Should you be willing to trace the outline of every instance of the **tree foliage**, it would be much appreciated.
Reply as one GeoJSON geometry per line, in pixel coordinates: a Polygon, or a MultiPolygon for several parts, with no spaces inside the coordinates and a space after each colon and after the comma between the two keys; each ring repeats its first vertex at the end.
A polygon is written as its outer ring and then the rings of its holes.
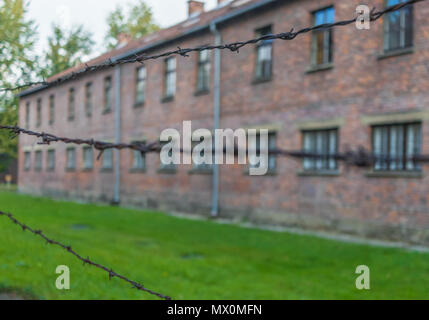
{"type": "Polygon", "coordinates": [[[114,48],[118,43],[117,39],[119,35],[123,33],[132,36],[134,39],[142,37],[155,31],[159,30],[159,26],[155,23],[151,9],[143,0],[139,0],[134,4],[129,3],[126,10],[122,7],[118,6],[115,10],[110,13],[107,19],[109,29],[105,39],[108,48],[114,48]]]}
{"type": "Polygon", "coordinates": [[[82,63],[84,58],[91,53],[94,43],[92,39],[92,33],[85,31],[82,25],[74,26],[69,30],[66,29],[56,24],[52,24],[52,33],[48,39],[48,48],[45,54],[45,66],[42,75],[46,77],[52,76],[78,64],[82,63]]]}
{"type": "MultiPolygon", "coordinates": [[[[36,74],[38,67],[35,62],[36,58],[32,52],[36,38],[35,27],[34,22],[26,18],[28,3],[23,0],[0,0],[0,87],[4,88],[16,86],[32,79],[36,74]]],[[[5,125],[16,124],[18,119],[18,99],[10,92],[2,92],[0,95],[0,124],[5,125]]],[[[16,139],[10,139],[10,135],[6,132],[0,132],[0,154],[12,157],[16,157],[17,149],[17,143],[16,139]]]]}

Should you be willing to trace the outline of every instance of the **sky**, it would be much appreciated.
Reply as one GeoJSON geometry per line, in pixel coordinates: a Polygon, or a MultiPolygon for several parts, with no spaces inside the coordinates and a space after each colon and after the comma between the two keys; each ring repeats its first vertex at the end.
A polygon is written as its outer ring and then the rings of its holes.
{"type": "MultiPolygon", "coordinates": [[[[46,48],[47,38],[50,33],[52,23],[59,23],[64,26],[68,27],[77,24],[83,24],[87,30],[93,33],[93,37],[97,44],[95,48],[98,54],[104,51],[103,39],[107,31],[106,19],[108,14],[118,6],[126,7],[127,3],[132,3],[136,0],[30,0],[28,15],[31,19],[35,21],[38,27],[39,40],[37,44],[36,50],[39,54],[46,48]]],[[[154,14],[155,21],[163,27],[167,27],[186,19],[187,15],[187,0],[146,0],[145,2],[151,7],[154,14]]],[[[210,9],[216,6],[217,0],[205,0],[205,8],[210,9]]]]}

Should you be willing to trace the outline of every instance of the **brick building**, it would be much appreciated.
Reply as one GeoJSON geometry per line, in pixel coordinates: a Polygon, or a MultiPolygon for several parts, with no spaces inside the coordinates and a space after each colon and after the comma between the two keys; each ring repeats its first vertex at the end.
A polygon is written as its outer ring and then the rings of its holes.
{"type": "MultiPolygon", "coordinates": [[[[19,188],[22,192],[100,201],[112,201],[154,209],[212,214],[234,219],[324,230],[419,243],[429,243],[429,178],[424,168],[410,160],[410,156],[429,152],[429,4],[422,2],[371,24],[371,30],[359,30],[353,25],[332,30],[299,36],[293,41],[267,41],[241,49],[239,54],[227,51],[195,53],[186,58],[180,56],[148,61],[145,65],[128,64],[90,74],[52,88],[36,87],[20,93],[20,126],[61,136],[112,141],[156,141],[165,128],[181,129],[183,120],[191,120],[194,128],[230,128],[265,128],[270,130],[270,147],[331,153],[361,146],[378,153],[388,154],[402,160],[379,162],[370,170],[346,167],[332,159],[299,161],[288,158],[271,158],[269,175],[251,178],[246,167],[238,165],[213,167],[185,165],[177,166],[161,166],[158,154],[144,156],[127,150],[105,152],[101,160],[96,162],[97,155],[90,147],[59,144],[40,147],[32,137],[19,136],[19,188]]],[[[257,35],[282,32],[315,24],[348,19],[355,14],[359,0],[288,1],[284,0],[224,0],[213,10],[205,12],[202,2],[189,1],[189,17],[186,21],[138,40],[124,41],[116,49],[93,60],[89,64],[132,57],[137,53],[158,54],[167,50],[249,39],[257,35]]],[[[376,0],[368,3],[377,7],[395,4],[400,0],[376,0]]],[[[60,77],[83,67],[79,66],[54,77],[60,77]]]]}

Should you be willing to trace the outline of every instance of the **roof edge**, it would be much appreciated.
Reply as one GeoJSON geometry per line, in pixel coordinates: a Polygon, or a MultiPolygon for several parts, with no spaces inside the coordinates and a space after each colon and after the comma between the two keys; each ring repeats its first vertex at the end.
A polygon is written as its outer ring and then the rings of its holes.
{"type": "MultiPolygon", "coordinates": [[[[132,50],[112,58],[114,62],[128,58],[142,52],[154,49],[167,44],[174,41],[196,34],[203,31],[207,29],[210,30],[210,25],[217,25],[226,22],[239,16],[250,12],[257,9],[273,3],[279,2],[279,0],[263,0],[250,5],[240,9],[236,10],[221,17],[214,19],[208,23],[204,25],[188,30],[182,34],[173,38],[161,40],[152,44],[138,48],[132,50]]],[[[40,91],[42,91],[50,87],[49,85],[43,85],[36,87],[27,89],[15,95],[20,98],[31,95],[40,91]]]]}

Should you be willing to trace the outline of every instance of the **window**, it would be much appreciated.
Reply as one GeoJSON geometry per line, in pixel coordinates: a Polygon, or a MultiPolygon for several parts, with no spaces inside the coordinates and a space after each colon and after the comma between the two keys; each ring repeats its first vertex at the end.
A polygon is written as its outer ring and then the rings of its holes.
{"type": "Polygon", "coordinates": [[[210,60],[211,56],[211,52],[209,50],[205,50],[198,53],[198,64],[197,85],[197,92],[202,92],[207,91],[209,90],[210,80],[210,76],[211,64],[210,60]]]}
{"type": "MultiPolygon", "coordinates": [[[[389,13],[385,19],[384,30],[384,50],[388,51],[406,48],[412,46],[413,40],[413,6],[409,6],[397,11],[389,13]]],[[[386,6],[391,6],[407,1],[405,0],[386,0],[386,6]]]]}
{"type": "Polygon", "coordinates": [[[91,147],[84,147],[83,150],[83,166],[84,170],[89,170],[93,169],[93,148],[91,147]]]}
{"type": "Polygon", "coordinates": [[[104,112],[107,113],[111,111],[112,107],[112,79],[109,75],[109,77],[106,77],[104,81],[104,112]]]}
{"type": "MultiPolygon", "coordinates": [[[[333,31],[331,28],[326,30],[321,30],[313,31],[312,38],[311,66],[316,66],[331,63],[333,60],[333,31]]],[[[335,11],[334,7],[330,7],[314,12],[314,25],[317,26],[323,24],[330,23],[334,23],[335,17],[335,11]]]]}
{"type": "Polygon", "coordinates": [[[173,98],[176,92],[176,58],[172,57],[165,60],[165,79],[164,90],[165,90],[164,94],[165,98],[173,98]]]}
{"type": "Polygon", "coordinates": [[[103,152],[102,161],[102,169],[105,170],[109,170],[113,169],[113,151],[112,149],[108,149],[103,152]]]}
{"type": "Polygon", "coordinates": [[[76,166],[75,148],[68,148],[66,152],[67,158],[66,165],[66,169],[69,170],[75,170],[76,166]]]}
{"type": "Polygon", "coordinates": [[[53,95],[52,94],[49,98],[49,123],[50,125],[54,124],[55,120],[55,96],[53,95]]]}
{"type": "Polygon", "coordinates": [[[303,151],[307,153],[319,155],[322,157],[318,158],[305,158],[303,161],[303,169],[306,171],[315,171],[338,170],[338,165],[337,161],[333,156],[337,154],[338,148],[338,129],[330,129],[327,130],[303,131],[303,151]]]}
{"type": "Polygon", "coordinates": [[[36,122],[36,127],[40,127],[41,125],[41,120],[42,114],[41,116],[42,110],[42,101],[43,100],[39,99],[37,101],[37,105],[36,122]]]}
{"type": "Polygon", "coordinates": [[[55,169],[55,150],[48,150],[47,157],[47,167],[48,171],[54,171],[55,169]]]}
{"type": "Polygon", "coordinates": [[[146,69],[143,65],[143,67],[138,68],[136,74],[136,106],[142,105],[145,101],[146,78],[146,69]]]}
{"type": "Polygon", "coordinates": [[[75,117],[75,90],[74,88],[70,88],[69,90],[69,94],[68,111],[68,119],[69,121],[73,121],[75,117]]]}
{"type": "Polygon", "coordinates": [[[91,117],[92,115],[92,83],[90,82],[85,85],[85,112],[87,117],[91,117]]]}
{"type": "MultiPolygon", "coordinates": [[[[272,73],[272,46],[273,40],[263,40],[257,45],[256,72],[255,76],[256,80],[267,80],[271,79],[272,73]]],[[[257,30],[257,37],[259,37],[272,34],[272,30],[271,26],[268,26],[257,30]]]]}
{"type": "MultiPolygon", "coordinates": [[[[165,164],[161,161],[160,167],[160,171],[176,171],[176,165],[173,163],[169,164],[165,164]]],[[[173,150],[170,148],[168,155],[169,159],[172,159],[173,154],[173,150]]],[[[167,144],[170,142],[161,142],[161,149],[167,144]]]]}
{"type": "Polygon", "coordinates": [[[133,152],[133,162],[132,166],[133,170],[144,170],[146,167],[146,155],[139,151],[135,150],[133,152]]]}
{"type": "MultiPolygon", "coordinates": [[[[193,170],[196,171],[208,171],[213,169],[213,165],[215,162],[215,155],[216,155],[214,147],[214,143],[213,141],[212,152],[212,164],[204,163],[199,164],[195,163],[194,158],[195,157],[192,157],[193,161],[193,170]]],[[[193,142],[193,148],[197,145],[203,142],[204,138],[202,136],[200,142],[193,142]]],[[[200,157],[204,159],[205,153],[204,149],[201,149],[200,153],[200,157]]]]}
{"type": "Polygon", "coordinates": [[[420,165],[413,161],[413,157],[420,155],[422,143],[421,128],[421,124],[417,123],[411,124],[402,124],[375,126],[372,129],[373,135],[373,152],[376,158],[376,162],[374,168],[377,171],[418,171],[421,169],[420,165]]]}
{"type": "Polygon", "coordinates": [[[31,167],[31,153],[29,152],[25,152],[24,155],[24,169],[25,171],[29,171],[31,167]]]}
{"type": "MultiPolygon", "coordinates": [[[[276,150],[277,146],[277,133],[275,132],[269,132],[268,139],[268,172],[275,172],[277,164],[277,160],[276,155],[271,153],[271,151],[276,150]]],[[[258,157],[260,156],[261,146],[261,141],[260,134],[258,134],[256,138],[256,156],[258,157]]],[[[249,157],[249,166],[249,167],[253,168],[257,168],[261,166],[261,161],[265,160],[263,158],[259,159],[259,162],[255,164],[249,157]]]]}
{"type": "Polygon", "coordinates": [[[42,150],[41,152],[40,150],[35,152],[35,170],[37,171],[41,171],[42,169],[42,150]]]}
{"type": "Polygon", "coordinates": [[[25,116],[25,125],[27,129],[30,127],[30,102],[28,102],[26,103],[25,116]]]}

